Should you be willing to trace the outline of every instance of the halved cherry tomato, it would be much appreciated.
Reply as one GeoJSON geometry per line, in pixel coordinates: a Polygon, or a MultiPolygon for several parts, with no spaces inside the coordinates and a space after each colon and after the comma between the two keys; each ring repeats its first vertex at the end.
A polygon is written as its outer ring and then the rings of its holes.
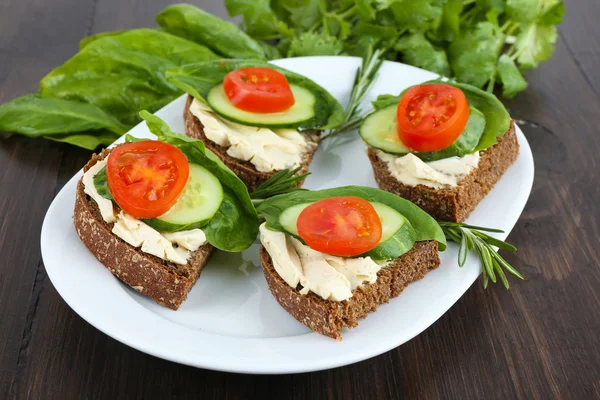
{"type": "Polygon", "coordinates": [[[174,146],[159,141],[149,140],[148,141],[134,142],[121,145],[112,150],[107,160],[107,180],[109,189],[117,204],[126,212],[136,218],[154,218],[165,214],[174,204],[181,194],[187,182],[189,175],[189,164],[183,152],[174,146]]]}
{"type": "Polygon", "coordinates": [[[240,68],[227,74],[223,82],[225,94],[234,106],[243,110],[258,113],[271,113],[280,112],[288,109],[296,103],[291,89],[286,77],[281,73],[273,69],[267,68],[240,68]]]}
{"type": "Polygon", "coordinates": [[[466,127],[470,114],[469,105],[463,92],[454,86],[443,84],[426,84],[415,86],[406,91],[402,97],[397,109],[398,135],[403,144],[413,150],[420,152],[432,152],[441,150],[449,146],[459,137],[466,127]]]}
{"type": "Polygon", "coordinates": [[[372,205],[367,201],[361,198],[352,196],[344,196],[320,200],[306,207],[300,214],[297,221],[297,227],[299,235],[312,249],[328,254],[347,257],[354,256],[367,252],[377,246],[382,236],[382,227],[380,218],[372,205]]]}

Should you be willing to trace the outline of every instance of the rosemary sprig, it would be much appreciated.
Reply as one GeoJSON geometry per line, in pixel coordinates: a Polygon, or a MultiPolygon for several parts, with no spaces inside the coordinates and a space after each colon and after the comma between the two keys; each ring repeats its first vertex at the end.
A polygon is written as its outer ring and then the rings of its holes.
{"type": "Polygon", "coordinates": [[[307,173],[296,175],[302,168],[302,165],[296,168],[291,170],[287,169],[280,171],[263,183],[253,192],[250,195],[253,202],[257,203],[265,199],[276,195],[283,194],[298,190],[307,190],[297,187],[298,183],[305,179],[311,173],[307,173]]]}
{"type": "Polygon", "coordinates": [[[490,236],[483,232],[504,232],[501,230],[451,222],[438,222],[447,238],[459,244],[458,262],[460,267],[464,266],[469,251],[475,251],[482,263],[483,287],[486,289],[490,280],[495,284],[499,278],[506,289],[509,289],[509,284],[504,272],[505,270],[520,279],[524,279],[522,275],[501,256],[497,252],[496,248],[513,252],[517,250],[515,246],[490,236]]]}
{"type": "Polygon", "coordinates": [[[324,140],[336,136],[340,134],[357,128],[365,117],[366,115],[359,107],[362,102],[374,83],[377,74],[384,60],[381,58],[385,50],[381,49],[370,49],[362,61],[362,65],[357,69],[349,102],[346,110],[344,122],[341,126],[330,131],[323,139],[324,140]]]}

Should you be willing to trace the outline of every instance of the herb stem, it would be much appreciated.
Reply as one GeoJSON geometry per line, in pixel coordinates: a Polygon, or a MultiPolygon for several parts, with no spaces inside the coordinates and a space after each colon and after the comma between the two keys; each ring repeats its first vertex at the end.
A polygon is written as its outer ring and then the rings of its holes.
{"type": "Polygon", "coordinates": [[[469,251],[474,251],[479,258],[482,266],[483,283],[483,287],[487,288],[490,280],[493,284],[499,280],[506,289],[510,289],[505,272],[506,271],[520,279],[524,279],[522,275],[501,256],[500,256],[495,248],[511,251],[516,251],[516,247],[489,235],[483,232],[502,232],[501,230],[481,227],[458,223],[440,221],[439,224],[442,228],[447,239],[455,242],[459,244],[458,263],[461,268],[464,265],[469,251]]]}

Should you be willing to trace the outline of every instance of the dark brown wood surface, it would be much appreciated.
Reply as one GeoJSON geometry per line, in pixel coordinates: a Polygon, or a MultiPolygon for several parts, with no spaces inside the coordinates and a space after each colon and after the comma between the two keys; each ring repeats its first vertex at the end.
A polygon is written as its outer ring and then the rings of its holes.
{"type": "MultiPolygon", "coordinates": [[[[536,167],[532,196],[509,239],[520,251],[505,256],[527,276],[524,282],[511,281],[510,292],[498,286],[483,290],[478,281],[440,320],[413,340],[383,355],[356,364],[327,371],[275,377],[228,374],[182,366],[138,352],[106,336],[76,315],[59,296],[47,276],[41,259],[39,241],[42,219],[55,194],[89,157],[91,153],[71,146],[14,136],[0,139],[0,399],[220,398],[375,399],[400,398],[545,398],[583,399],[600,398],[600,183],[600,26],[600,2],[596,0],[566,0],[568,12],[561,27],[554,58],[526,75],[531,87],[515,99],[506,102],[513,116],[519,119],[533,150],[536,167]]],[[[40,78],[74,54],[81,38],[92,33],[153,25],[154,16],[169,0],[1,0],[0,5],[0,103],[37,90],[40,78]]],[[[195,1],[220,17],[226,15],[221,0],[195,1]]]]}

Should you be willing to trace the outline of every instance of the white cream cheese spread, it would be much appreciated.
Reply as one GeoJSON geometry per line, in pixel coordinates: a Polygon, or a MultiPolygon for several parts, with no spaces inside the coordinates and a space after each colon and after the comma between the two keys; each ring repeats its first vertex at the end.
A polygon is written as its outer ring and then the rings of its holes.
{"type": "Polygon", "coordinates": [[[206,242],[206,237],[202,229],[196,229],[171,233],[161,233],[139,220],[122,211],[116,215],[111,201],[102,197],[97,191],[93,181],[95,176],[106,164],[106,160],[100,160],[83,175],[84,192],[95,201],[105,222],[114,224],[111,232],[134,247],[141,247],[142,251],[168,261],[178,264],[186,264],[190,255],[206,242]]]}
{"type": "Polygon", "coordinates": [[[207,138],[220,146],[227,147],[227,154],[237,159],[251,162],[259,172],[270,172],[299,166],[302,161],[302,155],[315,144],[306,140],[304,135],[293,129],[273,129],[247,126],[232,122],[222,118],[213,112],[209,106],[198,100],[194,99],[190,107],[190,112],[202,122],[204,133],[207,138]]]}
{"type": "Polygon", "coordinates": [[[347,258],[333,256],[316,251],[303,244],[292,236],[279,232],[269,230],[264,223],[260,227],[260,238],[262,243],[272,259],[275,270],[289,286],[296,288],[299,283],[302,287],[300,294],[306,294],[310,291],[316,294],[325,300],[340,301],[346,300],[352,297],[352,290],[366,283],[374,283],[377,279],[377,272],[384,266],[377,263],[369,257],[347,258]]]}
{"type": "Polygon", "coordinates": [[[392,155],[380,150],[375,151],[380,160],[386,163],[388,170],[393,177],[405,185],[410,186],[416,186],[420,184],[426,186],[436,189],[447,187],[456,187],[461,179],[468,174],[478,166],[480,156],[479,151],[462,157],[452,157],[440,160],[428,162],[423,161],[414,155],[409,153],[403,156],[392,155]]]}

